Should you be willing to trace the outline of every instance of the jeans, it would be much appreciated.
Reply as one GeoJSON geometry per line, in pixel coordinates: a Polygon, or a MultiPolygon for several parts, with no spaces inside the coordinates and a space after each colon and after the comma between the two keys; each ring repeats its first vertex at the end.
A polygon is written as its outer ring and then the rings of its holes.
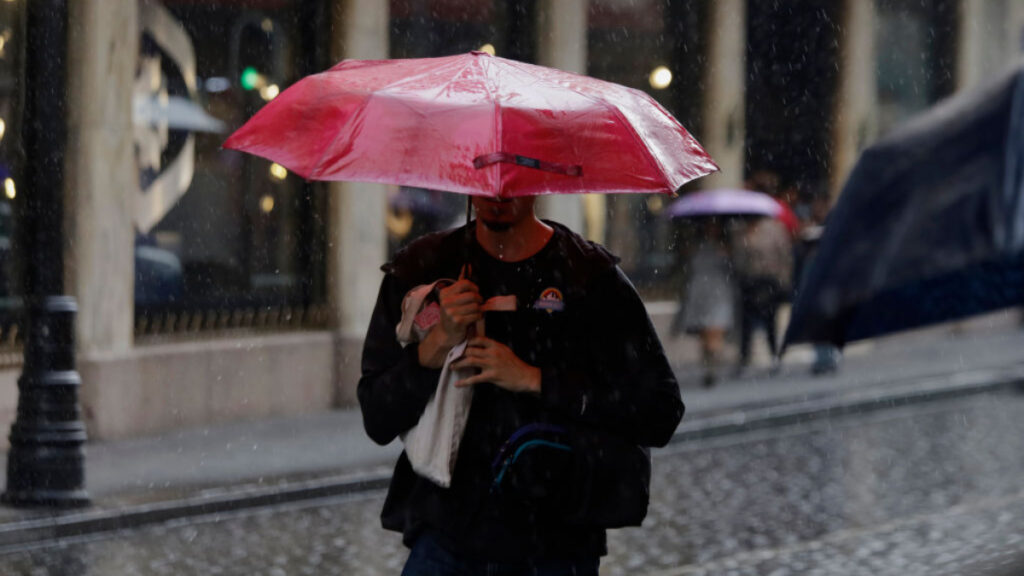
{"type": "Polygon", "coordinates": [[[811,369],[813,374],[824,374],[834,372],[838,369],[838,362],[841,354],[837,348],[831,344],[816,343],[814,346],[815,355],[815,359],[811,369]]]}
{"type": "Polygon", "coordinates": [[[401,576],[598,576],[599,559],[551,561],[536,563],[525,562],[512,563],[485,562],[460,558],[443,547],[428,532],[422,534],[416,539],[401,576]]]}

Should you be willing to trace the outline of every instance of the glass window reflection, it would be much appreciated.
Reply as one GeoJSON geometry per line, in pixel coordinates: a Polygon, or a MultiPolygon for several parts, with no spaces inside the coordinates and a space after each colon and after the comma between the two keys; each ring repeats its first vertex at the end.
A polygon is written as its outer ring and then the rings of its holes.
{"type": "Polygon", "coordinates": [[[147,158],[144,147],[140,147],[140,178],[143,189],[174,167],[183,155],[194,156],[194,170],[188,190],[174,203],[157,207],[158,219],[150,229],[140,229],[136,242],[136,316],[158,316],[165,311],[190,311],[308,307],[323,299],[323,256],[322,196],[318,189],[289,174],[283,167],[249,155],[219,149],[224,138],[298,78],[314,70],[313,3],[287,2],[238,3],[232,2],[197,3],[168,1],[164,6],[186,33],[195,49],[195,91],[186,91],[185,73],[166,48],[146,34],[142,35],[140,77],[147,65],[160,67],[153,75],[166,84],[165,93],[195,99],[176,127],[168,127],[153,158],[147,158]]]}
{"type": "Polygon", "coordinates": [[[0,336],[6,343],[11,327],[15,325],[21,306],[21,290],[17,228],[20,200],[19,196],[21,177],[24,161],[20,134],[22,106],[20,95],[22,89],[23,3],[0,2],[0,322],[3,332],[0,336]]]}

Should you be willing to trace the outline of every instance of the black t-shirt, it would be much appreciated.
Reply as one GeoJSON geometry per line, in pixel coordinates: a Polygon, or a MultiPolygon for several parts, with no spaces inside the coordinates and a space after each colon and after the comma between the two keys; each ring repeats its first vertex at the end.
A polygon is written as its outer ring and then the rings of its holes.
{"type": "Polygon", "coordinates": [[[506,344],[524,361],[535,366],[548,365],[554,360],[550,356],[564,347],[565,342],[558,342],[564,335],[564,325],[577,310],[569,310],[563,271],[566,258],[556,231],[547,244],[533,256],[518,262],[504,262],[489,255],[474,241],[471,250],[472,273],[470,277],[477,285],[484,300],[497,296],[515,295],[516,299],[516,311],[490,311],[485,313],[485,331],[487,337],[506,344]]]}
{"type": "MultiPolygon", "coordinates": [[[[469,557],[494,557],[494,542],[501,542],[512,560],[538,554],[548,557],[604,554],[604,530],[561,526],[545,507],[551,503],[532,502],[511,490],[496,490],[493,484],[495,456],[511,435],[524,426],[541,422],[558,422],[561,416],[546,409],[538,396],[510,392],[489,383],[475,386],[473,402],[457,461],[452,490],[456,492],[474,492],[475,509],[466,510],[467,520],[461,533],[442,535],[441,540],[469,557]]],[[[474,241],[469,251],[472,268],[470,279],[477,284],[483,298],[512,295],[516,296],[516,309],[512,311],[492,311],[485,313],[485,335],[510,347],[517,357],[532,366],[546,367],[561,363],[573,355],[574,342],[566,337],[565,329],[579,311],[572,308],[573,291],[565,282],[566,255],[561,231],[556,230],[549,242],[533,256],[518,262],[504,262],[489,255],[474,241]]],[[[549,454],[548,472],[555,474],[561,464],[558,454],[549,454]]]]}

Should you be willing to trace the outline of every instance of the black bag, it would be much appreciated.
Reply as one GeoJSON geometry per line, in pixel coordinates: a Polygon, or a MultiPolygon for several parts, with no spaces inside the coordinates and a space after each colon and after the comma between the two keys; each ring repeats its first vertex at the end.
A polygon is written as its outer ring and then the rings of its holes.
{"type": "Polygon", "coordinates": [[[649,450],[609,433],[579,426],[567,426],[538,423],[522,427],[507,440],[492,463],[492,493],[501,495],[515,507],[527,507],[540,517],[580,526],[611,528],[640,525],[648,510],[651,463],[649,450]]]}

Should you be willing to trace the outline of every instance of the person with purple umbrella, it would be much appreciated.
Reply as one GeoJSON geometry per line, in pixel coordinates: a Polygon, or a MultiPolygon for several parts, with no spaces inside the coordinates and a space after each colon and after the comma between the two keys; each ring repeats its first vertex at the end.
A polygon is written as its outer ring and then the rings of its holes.
{"type": "Polygon", "coordinates": [[[700,342],[703,369],[702,382],[705,387],[712,387],[718,379],[717,370],[725,340],[725,336],[734,324],[735,293],[730,252],[724,222],[720,219],[713,217],[699,220],[699,240],[696,247],[689,256],[687,263],[685,293],[672,332],[698,335],[700,342]]]}
{"type": "Polygon", "coordinates": [[[764,329],[772,359],[772,373],[778,370],[777,312],[779,305],[789,297],[793,267],[793,246],[791,237],[785,226],[778,219],[761,217],[747,225],[734,239],[732,251],[740,294],[741,308],[739,357],[735,371],[738,376],[746,370],[750,362],[751,345],[755,329],[760,326],[764,329]]]}

